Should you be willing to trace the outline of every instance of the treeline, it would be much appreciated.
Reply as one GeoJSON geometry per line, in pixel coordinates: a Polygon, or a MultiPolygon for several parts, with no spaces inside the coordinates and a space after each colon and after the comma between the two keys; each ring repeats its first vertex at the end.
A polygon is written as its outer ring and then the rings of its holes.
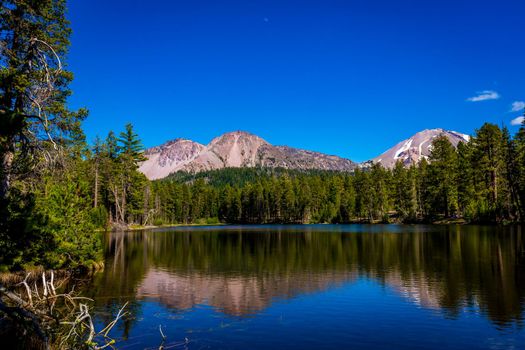
{"type": "Polygon", "coordinates": [[[177,173],[165,180],[156,181],[148,185],[144,205],[149,224],[200,223],[219,221],[227,223],[345,223],[358,221],[375,222],[433,222],[437,220],[462,218],[469,222],[486,223],[518,222],[524,219],[525,187],[525,130],[523,126],[513,139],[507,129],[486,122],[467,143],[460,143],[456,149],[445,136],[434,139],[430,157],[408,168],[400,162],[391,170],[383,168],[378,164],[349,173],[288,171],[283,169],[227,169],[197,174],[177,173]]]}

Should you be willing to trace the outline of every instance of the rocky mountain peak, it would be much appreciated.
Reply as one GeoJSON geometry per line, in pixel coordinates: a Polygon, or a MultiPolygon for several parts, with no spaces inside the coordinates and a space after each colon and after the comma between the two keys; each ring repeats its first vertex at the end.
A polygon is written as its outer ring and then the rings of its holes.
{"type": "Polygon", "coordinates": [[[268,142],[256,135],[243,131],[235,131],[233,132],[226,133],[212,140],[208,146],[208,150],[218,156],[223,162],[225,167],[230,167],[255,166],[257,158],[257,152],[262,145],[269,145],[268,142]]]}
{"type": "Polygon", "coordinates": [[[334,156],[330,156],[315,152],[292,148],[285,146],[274,146],[258,136],[244,131],[233,131],[214,138],[206,147],[190,140],[176,139],[159,146],[148,149],[144,153],[148,159],[141,164],[139,169],[150,179],[159,179],[177,171],[184,171],[195,172],[233,167],[281,167],[291,169],[317,169],[349,171],[358,166],[350,160],[334,156]]]}
{"type": "Polygon", "coordinates": [[[437,136],[446,136],[455,147],[460,142],[468,142],[470,138],[469,136],[458,132],[446,130],[439,128],[435,129],[426,129],[415,134],[411,137],[402,141],[379,156],[371,160],[375,163],[379,163],[387,168],[393,168],[398,161],[402,161],[406,165],[417,164],[421,159],[426,158],[430,155],[432,142],[437,136]]]}
{"type": "Polygon", "coordinates": [[[237,140],[261,140],[265,143],[268,143],[260,137],[252,133],[246,131],[238,130],[236,131],[228,132],[214,138],[208,145],[212,145],[216,143],[231,142],[237,140]]]}
{"type": "Polygon", "coordinates": [[[144,154],[148,159],[140,165],[139,170],[143,173],[150,179],[159,179],[165,177],[171,173],[173,169],[179,168],[195,159],[206,147],[203,145],[193,141],[185,139],[178,138],[167,142],[159,146],[145,150],[144,154]]]}
{"type": "MultiPolygon", "coordinates": [[[[140,166],[139,170],[145,174],[149,179],[161,179],[177,171],[197,172],[232,167],[278,167],[305,170],[313,169],[322,170],[351,171],[360,165],[348,159],[316,152],[284,146],[276,146],[272,145],[262,138],[246,131],[234,131],[226,133],[215,138],[206,146],[193,141],[179,138],[167,142],[162,145],[148,149],[144,153],[147,158],[140,166]]],[[[460,142],[469,142],[469,136],[458,132],[436,128],[421,131],[402,141],[379,156],[359,166],[366,168],[373,163],[379,163],[387,168],[392,168],[399,160],[406,165],[415,164],[430,155],[432,142],[437,137],[444,134],[455,147],[460,142]]]]}

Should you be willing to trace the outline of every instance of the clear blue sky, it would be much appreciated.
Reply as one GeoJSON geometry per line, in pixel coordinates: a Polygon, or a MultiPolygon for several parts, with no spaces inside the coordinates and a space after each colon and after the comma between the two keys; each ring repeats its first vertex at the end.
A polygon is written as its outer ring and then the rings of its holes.
{"type": "Polygon", "coordinates": [[[70,104],[74,108],[85,106],[91,111],[85,126],[89,141],[98,134],[104,137],[110,129],[120,131],[126,122],[132,122],[148,147],[179,137],[187,138],[204,143],[227,131],[246,130],[265,138],[269,142],[334,154],[360,161],[372,158],[399,141],[422,129],[440,127],[470,134],[485,121],[508,125],[513,132],[518,128],[509,124],[521,112],[510,112],[513,102],[525,100],[525,1],[393,0],[240,1],[164,0],[135,1],[131,0],[69,0],[69,15],[73,31],[69,65],[75,76],[70,104]],[[477,102],[466,100],[479,95],[486,95],[477,102]]]}

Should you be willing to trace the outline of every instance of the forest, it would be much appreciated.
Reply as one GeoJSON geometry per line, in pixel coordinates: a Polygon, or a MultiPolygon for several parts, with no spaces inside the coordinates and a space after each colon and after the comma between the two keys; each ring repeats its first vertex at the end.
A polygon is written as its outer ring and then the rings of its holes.
{"type": "MultiPolygon", "coordinates": [[[[301,223],[401,222],[405,223],[462,222],[496,224],[519,222],[524,216],[522,203],[525,199],[524,142],[525,130],[523,126],[513,138],[506,129],[487,123],[479,128],[468,143],[460,143],[456,149],[445,136],[434,139],[430,157],[410,167],[399,162],[393,169],[386,169],[377,164],[369,164],[350,173],[277,169],[232,168],[195,174],[181,173],[173,174],[166,179],[152,182],[138,180],[131,188],[140,190],[141,195],[134,194],[129,202],[129,211],[122,218],[119,204],[108,187],[95,186],[109,200],[103,204],[110,220],[145,225],[227,223],[250,224],[279,223],[301,223]]],[[[102,156],[104,164],[108,164],[108,156],[102,156]]],[[[108,140],[101,147],[107,148],[108,140]]]]}
{"type": "Polygon", "coordinates": [[[445,137],[436,138],[429,158],[415,165],[397,164],[394,169],[386,169],[376,164],[369,164],[349,173],[276,169],[226,169],[195,174],[177,173],[158,181],[149,181],[138,170],[139,163],[144,160],[142,143],[132,124],[125,125],[121,130],[88,143],[82,129],[82,123],[89,114],[87,109],[70,110],[67,101],[72,92],[69,86],[73,77],[66,64],[71,30],[65,15],[65,1],[22,2],[6,1],[0,9],[0,63],[0,266],[2,270],[25,269],[34,266],[53,268],[85,266],[102,259],[102,231],[156,225],[189,224],[404,222],[462,222],[501,224],[523,221],[525,197],[525,126],[512,136],[507,129],[488,123],[481,125],[468,143],[461,143],[455,149],[445,137]]]}

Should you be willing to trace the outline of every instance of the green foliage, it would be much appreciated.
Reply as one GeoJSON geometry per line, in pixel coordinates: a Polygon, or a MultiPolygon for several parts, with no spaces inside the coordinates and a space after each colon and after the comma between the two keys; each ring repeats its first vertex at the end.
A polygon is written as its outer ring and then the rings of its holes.
{"type": "Polygon", "coordinates": [[[260,167],[256,168],[226,168],[218,170],[213,170],[196,173],[183,172],[183,171],[176,172],[168,176],[165,180],[169,180],[184,183],[189,183],[202,178],[206,183],[216,187],[224,187],[228,185],[233,186],[241,186],[249,183],[253,183],[260,179],[267,179],[273,177],[279,177],[285,175],[292,177],[298,176],[302,174],[315,175],[323,176],[324,175],[338,173],[334,171],[318,170],[300,170],[280,168],[269,168],[260,167]]]}
{"type": "Polygon", "coordinates": [[[90,220],[92,224],[93,224],[95,228],[107,228],[108,224],[108,214],[109,216],[107,209],[103,206],[98,206],[93,208],[92,208],[90,212],[90,220]]]}
{"type": "Polygon", "coordinates": [[[121,132],[118,141],[120,144],[119,149],[121,153],[121,157],[126,157],[135,165],[139,162],[146,159],[142,153],[143,147],[141,141],[138,136],[134,131],[131,123],[127,123],[125,127],[125,132],[121,132]]]}
{"type": "Polygon", "coordinates": [[[66,100],[71,93],[69,85],[72,79],[72,73],[66,70],[66,61],[65,56],[68,50],[70,32],[69,23],[65,16],[66,6],[64,0],[29,1],[13,0],[0,1],[0,40],[2,48],[0,56],[0,197],[6,200],[14,182],[27,176],[28,168],[34,171],[44,158],[42,151],[50,147],[63,146],[74,152],[74,144],[78,141],[75,137],[81,134],[80,123],[87,115],[87,110],[72,111],[67,108],[66,100]]]}
{"type": "Polygon", "coordinates": [[[21,266],[21,264],[27,261],[27,254],[26,252],[30,250],[32,245],[40,244],[42,238],[35,235],[28,229],[27,224],[33,210],[35,202],[34,195],[22,191],[18,188],[13,188],[10,192],[8,198],[2,201],[0,208],[1,214],[4,219],[0,221],[0,270],[6,270],[21,266]]]}
{"type": "Polygon", "coordinates": [[[17,189],[12,191],[7,209],[9,213],[9,220],[3,224],[0,236],[0,264],[9,269],[14,269],[30,266],[43,266],[47,268],[55,268],[89,266],[94,262],[98,262],[101,258],[101,239],[100,234],[95,232],[91,217],[90,197],[87,184],[77,177],[67,176],[54,176],[48,175],[43,179],[43,183],[34,192],[27,194],[17,189]]]}
{"type": "Polygon", "coordinates": [[[85,161],[88,156],[84,135],[81,129],[81,122],[87,115],[87,110],[70,111],[67,106],[67,99],[70,94],[69,84],[73,75],[65,69],[70,33],[69,23],[65,17],[66,7],[64,0],[27,1],[15,0],[0,1],[0,63],[0,265],[10,269],[33,265],[41,265],[52,268],[85,265],[101,258],[100,238],[94,233],[91,218],[91,197],[87,180],[89,172],[85,161]]]}
{"type": "Polygon", "coordinates": [[[101,259],[101,239],[100,234],[95,232],[91,217],[91,200],[86,182],[66,176],[58,181],[50,177],[46,178],[44,185],[40,192],[36,194],[36,201],[32,219],[28,227],[46,242],[42,252],[36,251],[34,263],[52,268],[86,266],[101,259]]]}
{"type": "Polygon", "coordinates": [[[457,152],[446,136],[440,136],[435,139],[432,144],[432,149],[429,158],[427,185],[428,214],[432,217],[436,217],[443,213],[445,217],[448,217],[457,215],[458,200],[457,185],[457,152]]]}
{"type": "Polygon", "coordinates": [[[417,221],[418,202],[417,199],[417,186],[416,173],[417,169],[414,167],[406,168],[402,162],[397,162],[393,170],[392,171],[391,194],[393,198],[394,209],[397,213],[403,222],[410,222],[417,221]]]}
{"type": "Polygon", "coordinates": [[[93,155],[90,160],[92,171],[93,195],[96,199],[94,203],[95,207],[102,206],[108,214],[107,219],[108,223],[129,224],[142,224],[144,218],[144,204],[148,200],[147,187],[148,182],[143,174],[137,171],[139,162],[145,159],[142,153],[141,142],[132,125],[127,123],[125,132],[120,132],[120,138],[117,139],[114,132],[110,131],[105,141],[97,140],[93,148],[93,155]]]}
{"type": "MultiPolygon", "coordinates": [[[[221,222],[238,223],[304,223],[327,222],[348,222],[354,217],[356,193],[350,175],[332,172],[307,172],[278,169],[273,173],[271,169],[228,169],[206,173],[208,177],[194,177],[190,174],[185,175],[189,182],[174,181],[172,177],[166,180],[156,181],[151,184],[151,196],[150,203],[156,203],[155,216],[163,222],[182,223],[204,223],[205,219],[217,217],[221,222]],[[235,186],[228,175],[233,179],[246,179],[235,186]]],[[[176,178],[183,178],[183,174],[179,173],[176,178]]]]}
{"type": "Polygon", "coordinates": [[[525,119],[524,117],[524,122],[515,136],[512,142],[513,151],[514,159],[514,170],[513,174],[515,177],[513,182],[514,186],[513,187],[517,203],[518,213],[522,220],[525,218],[525,119]]]}

